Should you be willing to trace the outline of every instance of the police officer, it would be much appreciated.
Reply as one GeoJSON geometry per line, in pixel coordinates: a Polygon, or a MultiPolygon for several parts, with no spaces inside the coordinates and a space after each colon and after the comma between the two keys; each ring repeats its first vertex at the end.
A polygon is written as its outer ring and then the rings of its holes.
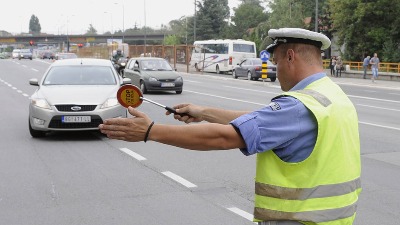
{"type": "Polygon", "coordinates": [[[254,220],[262,225],[273,224],[283,225],[300,224],[312,224],[337,225],[352,224],[355,217],[358,197],[361,190],[360,183],[360,149],[357,114],[353,104],[340,88],[327,77],[322,66],[321,51],[330,47],[330,41],[325,35],[298,28],[284,28],[280,29],[271,29],[268,33],[274,42],[266,50],[272,54],[283,93],[273,98],[270,104],[254,112],[233,111],[190,104],[181,104],[174,107],[178,113],[185,113],[184,117],[175,113],[174,118],[187,123],[204,121],[211,122],[185,126],[156,124],[145,114],[130,107],[129,111],[133,118],[125,118],[109,119],[99,126],[100,130],[110,138],[134,142],[150,140],[189,149],[200,150],[239,149],[246,155],[257,154],[255,194],[254,220]]]}

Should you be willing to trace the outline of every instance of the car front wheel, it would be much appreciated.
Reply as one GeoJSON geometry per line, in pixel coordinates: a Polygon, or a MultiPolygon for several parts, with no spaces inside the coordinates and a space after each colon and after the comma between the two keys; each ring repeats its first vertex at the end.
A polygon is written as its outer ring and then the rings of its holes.
{"type": "Polygon", "coordinates": [[[141,80],[140,84],[141,90],[143,94],[146,94],[147,93],[147,89],[143,80],[142,82],[141,80]]]}
{"type": "Polygon", "coordinates": [[[46,132],[37,130],[34,130],[31,125],[29,120],[28,118],[29,130],[29,131],[32,137],[35,138],[40,138],[45,136],[46,134],[46,132]]]}
{"type": "Polygon", "coordinates": [[[232,74],[233,78],[236,79],[238,78],[236,74],[236,71],[234,70],[233,69],[232,74]]]}

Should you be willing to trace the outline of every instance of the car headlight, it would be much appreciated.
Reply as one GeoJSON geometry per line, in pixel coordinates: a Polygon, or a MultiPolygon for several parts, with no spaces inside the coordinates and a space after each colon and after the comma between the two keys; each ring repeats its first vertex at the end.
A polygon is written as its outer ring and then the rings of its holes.
{"type": "Polygon", "coordinates": [[[176,80],[176,82],[183,82],[183,78],[182,77],[178,77],[176,80]]]}
{"type": "Polygon", "coordinates": [[[125,63],[121,63],[121,66],[125,66],[127,64],[125,63]]]}
{"type": "Polygon", "coordinates": [[[51,110],[51,107],[50,106],[45,99],[31,99],[31,103],[32,105],[40,108],[47,109],[51,110]]]}
{"type": "Polygon", "coordinates": [[[157,79],[153,77],[151,77],[150,76],[149,81],[157,81],[157,79]]]}
{"type": "Polygon", "coordinates": [[[117,99],[118,98],[113,97],[114,98],[110,98],[105,101],[101,107],[101,109],[103,109],[115,106],[119,104],[119,103],[117,99]]]}

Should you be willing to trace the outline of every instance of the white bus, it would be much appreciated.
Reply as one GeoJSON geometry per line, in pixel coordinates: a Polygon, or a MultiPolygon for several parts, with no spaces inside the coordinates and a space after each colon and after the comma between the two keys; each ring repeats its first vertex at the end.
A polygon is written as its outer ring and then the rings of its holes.
{"type": "Polygon", "coordinates": [[[192,52],[190,63],[191,66],[196,68],[196,70],[201,71],[221,73],[226,72],[231,72],[235,66],[246,58],[256,58],[256,46],[254,42],[244,40],[240,39],[234,40],[227,39],[223,40],[214,40],[194,41],[194,48],[192,52]]]}

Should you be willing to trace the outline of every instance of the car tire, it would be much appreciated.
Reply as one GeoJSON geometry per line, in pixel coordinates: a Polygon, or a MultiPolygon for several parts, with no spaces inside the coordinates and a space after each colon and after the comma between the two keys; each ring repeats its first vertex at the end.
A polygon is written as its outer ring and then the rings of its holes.
{"type": "Polygon", "coordinates": [[[140,83],[140,87],[143,94],[146,94],[148,92],[144,82],[145,81],[141,81],[140,83]]]}
{"type": "Polygon", "coordinates": [[[253,80],[252,74],[250,70],[249,72],[248,70],[247,77],[249,81],[252,80],[253,80]]]}
{"type": "Polygon", "coordinates": [[[237,79],[239,77],[236,75],[236,71],[234,70],[232,70],[232,75],[234,79],[237,79]]]}
{"type": "Polygon", "coordinates": [[[30,120],[28,120],[29,127],[29,131],[32,137],[35,138],[40,138],[45,136],[46,134],[46,132],[37,130],[35,130],[31,127],[30,120]]]}
{"type": "Polygon", "coordinates": [[[216,65],[216,72],[217,74],[221,74],[221,72],[219,68],[219,65],[216,65]]]}
{"type": "Polygon", "coordinates": [[[274,78],[270,78],[271,82],[275,82],[276,81],[276,77],[274,78]]]}
{"type": "Polygon", "coordinates": [[[183,90],[181,89],[182,90],[178,90],[177,89],[176,94],[181,94],[183,90]]]}

